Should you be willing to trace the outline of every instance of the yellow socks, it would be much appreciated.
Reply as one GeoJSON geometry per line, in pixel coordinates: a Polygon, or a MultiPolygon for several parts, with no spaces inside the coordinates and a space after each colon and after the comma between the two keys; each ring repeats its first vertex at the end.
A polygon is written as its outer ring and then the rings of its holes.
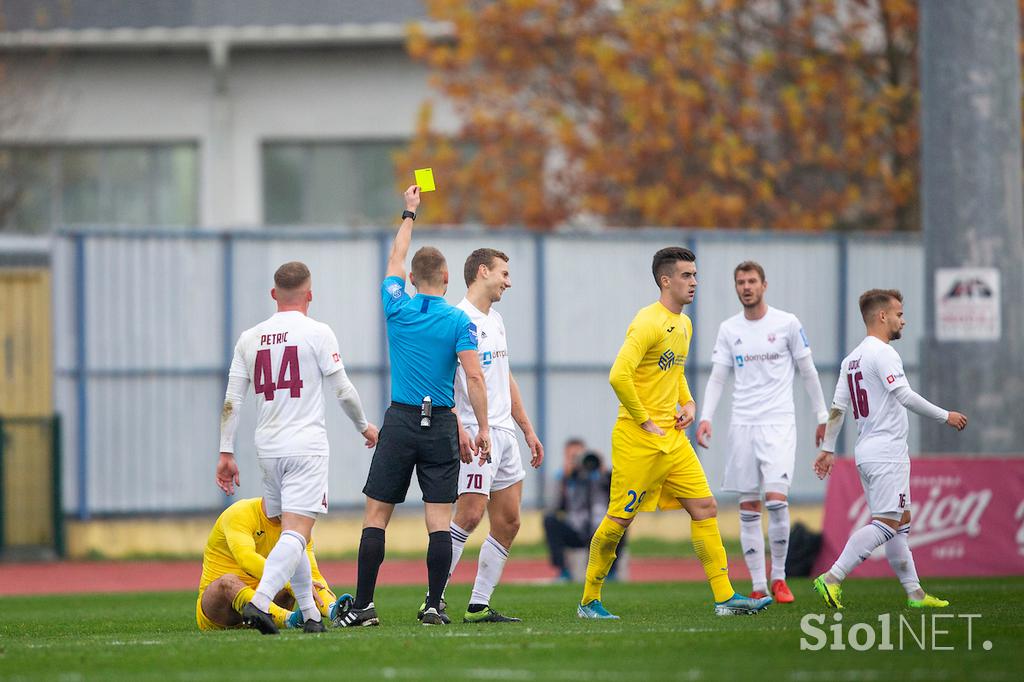
{"type": "Polygon", "coordinates": [[[245,605],[250,602],[255,592],[254,588],[247,587],[243,587],[235,596],[232,601],[232,606],[236,612],[241,613],[245,605]]]}
{"type": "MultiPolygon", "coordinates": [[[[703,566],[714,595],[714,600],[719,603],[730,599],[735,593],[728,576],[727,560],[716,517],[698,521],[691,519],[691,531],[692,543],[696,554],[703,566]]],[[[593,550],[591,561],[593,561],[593,550]]]]}
{"type": "MultiPolygon", "coordinates": [[[[235,596],[232,601],[232,606],[240,615],[245,605],[250,602],[255,593],[254,589],[250,587],[243,587],[235,596]]],[[[291,613],[272,602],[270,605],[269,613],[273,619],[274,623],[280,628],[285,628],[285,621],[291,613]]]]}
{"type": "Polygon", "coordinates": [[[601,589],[610,568],[616,557],[616,549],[625,531],[624,527],[605,516],[592,537],[586,574],[586,578],[581,605],[601,598],[601,589]]]}
{"type": "Polygon", "coordinates": [[[318,604],[319,609],[323,618],[326,619],[329,617],[329,611],[331,604],[335,602],[337,598],[330,588],[326,587],[320,589],[314,588],[320,597],[322,604],[322,606],[318,604]]]}

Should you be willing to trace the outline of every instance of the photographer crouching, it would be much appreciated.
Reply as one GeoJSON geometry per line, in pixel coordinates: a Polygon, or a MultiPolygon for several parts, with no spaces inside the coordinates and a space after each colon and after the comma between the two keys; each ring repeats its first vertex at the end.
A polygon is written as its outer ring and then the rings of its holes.
{"type": "MultiPolygon", "coordinates": [[[[588,548],[593,534],[607,511],[610,493],[611,475],[600,455],[592,450],[587,450],[582,440],[573,438],[565,444],[563,469],[559,482],[559,493],[556,507],[544,517],[543,522],[551,563],[559,572],[559,579],[567,581],[573,578],[566,562],[566,550],[588,548]]],[[[610,569],[608,579],[615,579],[617,561],[610,569]]]]}

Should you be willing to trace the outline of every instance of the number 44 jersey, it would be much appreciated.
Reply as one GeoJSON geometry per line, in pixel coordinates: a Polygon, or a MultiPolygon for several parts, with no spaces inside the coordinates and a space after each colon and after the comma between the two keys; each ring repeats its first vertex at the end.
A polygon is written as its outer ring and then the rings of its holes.
{"type": "Polygon", "coordinates": [[[337,339],[330,327],[297,311],[278,313],[242,333],[236,345],[229,376],[250,379],[259,409],[254,439],[259,457],[269,458],[297,455],[329,455],[322,390],[323,378],[343,369],[337,339]]]}
{"type": "Polygon", "coordinates": [[[856,463],[905,461],[909,459],[908,448],[909,421],[906,408],[899,402],[893,393],[898,387],[909,386],[900,355],[892,346],[873,336],[868,336],[843,360],[833,402],[834,407],[853,414],[858,430],[858,438],[854,449],[856,463]]]}

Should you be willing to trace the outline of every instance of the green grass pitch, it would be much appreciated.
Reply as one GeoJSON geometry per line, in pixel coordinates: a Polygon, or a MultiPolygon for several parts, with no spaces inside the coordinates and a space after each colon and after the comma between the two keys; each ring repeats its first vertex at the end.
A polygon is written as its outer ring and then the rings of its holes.
{"type": "MultiPolygon", "coordinates": [[[[356,630],[332,630],[317,637],[290,631],[274,638],[243,630],[199,634],[194,623],[194,594],[180,593],[0,598],[0,680],[272,680],[606,680],[610,681],[743,679],[758,682],[773,680],[1020,680],[1024,626],[1019,610],[1024,578],[928,580],[926,587],[954,603],[945,613],[956,616],[932,622],[933,612],[926,613],[925,650],[919,646],[921,613],[902,606],[902,591],[894,580],[850,580],[846,585],[842,629],[846,650],[833,650],[833,613],[820,626],[828,644],[821,651],[801,650],[800,641],[817,642],[800,631],[804,614],[826,613],[806,579],[790,581],[798,601],[749,618],[712,616],[708,587],[702,583],[608,584],[604,603],[623,620],[616,622],[581,621],[574,616],[579,585],[500,586],[494,606],[526,621],[518,625],[467,625],[460,622],[444,628],[424,628],[414,618],[423,590],[409,587],[381,587],[376,597],[383,626],[356,630]],[[892,651],[879,651],[879,614],[890,614],[892,651]],[[866,629],[871,628],[877,645],[863,652],[849,648],[850,627],[860,623],[857,643],[867,642],[866,629]],[[914,637],[899,623],[901,614],[915,627],[914,637]],[[953,650],[931,650],[933,643],[953,650]]],[[[449,589],[450,613],[459,621],[469,593],[468,585],[449,589]]]]}

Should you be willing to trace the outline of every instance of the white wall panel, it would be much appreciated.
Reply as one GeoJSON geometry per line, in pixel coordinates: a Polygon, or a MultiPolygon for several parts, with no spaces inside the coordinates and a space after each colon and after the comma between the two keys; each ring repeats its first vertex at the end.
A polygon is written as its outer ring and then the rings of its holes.
{"type": "MultiPolygon", "coordinates": [[[[380,278],[391,236],[276,232],[232,234],[231,338],[224,342],[224,238],[93,236],[85,237],[87,380],[86,503],[91,514],[222,508],[226,501],[212,483],[225,378],[225,351],[243,330],[274,313],[270,292],[274,268],[288,260],[306,261],[314,275],[312,315],[332,326],[370,419],[379,424],[388,401],[384,337],[379,298],[380,278]]],[[[490,246],[509,253],[513,286],[499,305],[509,332],[513,363],[533,422],[545,426],[547,488],[561,467],[563,441],[577,435],[607,458],[618,404],[606,377],[632,315],[658,296],[650,272],[650,256],[665,244],[691,244],[687,234],[615,233],[597,236],[570,234],[543,237],[544,289],[539,292],[537,236],[524,233],[425,232],[418,232],[412,248],[430,243],[447,255],[452,277],[447,299],[454,303],[463,296],[462,263],[473,247],[490,246]],[[536,366],[540,316],[546,325],[545,394],[541,396],[536,366]],[[538,317],[538,293],[545,301],[538,317]]],[[[899,343],[913,382],[922,283],[920,247],[912,242],[858,239],[849,242],[848,302],[842,306],[838,241],[833,238],[749,238],[713,233],[696,236],[699,287],[695,313],[696,342],[689,370],[690,386],[702,399],[711,347],[720,321],[740,309],[732,287],[732,269],[741,259],[757,259],[767,269],[769,303],[800,315],[811,339],[827,401],[834,390],[840,314],[846,315],[848,346],[861,338],[854,296],[869,285],[903,288],[908,300],[908,338],[899,343]]],[[[62,236],[54,247],[54,314],[57,408],[64,415],[65,507],[78,511],[78,388],[74,239],[62,236]]],[[[329,497],[333,506],[358,506],[371,456],[336,403],[329,401],[327,415],[332,454],[329,497]]],[[[799,446],[792,496],[819,500],[825,487],[811,475],[813,421],[801,381],[794,381],[799,446]]],[[[243,409],[237,445],[243,495],[259,495],[261,476],[253,447],[255,400],[251,396],[243,409]]],[[[726,454],[730,392],[718,408],[712,449],[700,453],[714,491],[719,492],[726,454]]],[[[528,470],[523,499],[532,505],[538,498],[541,474],[528,470]]],[[[856,425],[846,424],[846,450],[852,450],[856,425]]],[[[911,449],[917,449],[919,424],[912,418],[911,449]]],[[[414,483],[408,500],[420,500],[414,483]]]]}
{"type": "Polygon", "coordinates": [[[752,260],[761,264],[765,270],[768,287],[765,298],[769,305],[793,313],[801,320],[812,346],[817,364],[836,364],[838,314],[832,303],[838,296],[837,244],[830,240],[787,240],[776,242],[759,239],[713,240],[700,244],[698,251],[698,291],[695,299],[697,318],[694,322],[698,360],[703,367],[709,363],[718,328],[722,321],[742,311],[733,282],[734,269],[741,261],[752,260]]]}
{"type": "Polygon", "coordinates": [[[897,242],[891,243],[856,240],[849,243],[849,299],[845,304],[847,323],[846,353],[851,350],[865,337],[865,328],[859,311],[858,300],[861,293],[871,288],[900,289],[904,296],[904,316],[907,322],[902,339],[893,343],[907,366],[917,366],[920,355],[920,343],[924,334],[925,308],[933,303],[925,300],[925,292],[923,252],[917,242],[897,242]]]}
{"type": "Polygon", "coordinates": [[[658,292],[651,273],[653,253],[666,244],[644,240],[596,240],[581,236],[564,237],[556,236],[547,241],[545,259],[548,304],[545,308],[547,357],[549,363],[557,365],[600,365],[609,367],[624,338],[629,323],[640,308],[657,300],[658,292]]]}
{"type": "Polygon", "coordinates": [[[313,240],[309,239],[271,240],[241,238],[234,244],[234,300],[232,345],[242,332],[274,314],[277,307],[270,295],[275,270],[286,261],[303,261],[311,270],[313,298],[309,311],[310,316],[329,325],[337,335],[343,359],[347,366],[378,365],[381,357],[383,324],[379,291],[382,266],[379,243],[375,238],[355,239],[313,240]]]}
{"type": "Polygon", "coordinates": [[[86,248],[86,318],[88,365],[90,369],[183,368],[218,366],[222,362],[223,316],[222,246],[216,239],[126,239],[109,237],[88,240],[86,248]]]}

